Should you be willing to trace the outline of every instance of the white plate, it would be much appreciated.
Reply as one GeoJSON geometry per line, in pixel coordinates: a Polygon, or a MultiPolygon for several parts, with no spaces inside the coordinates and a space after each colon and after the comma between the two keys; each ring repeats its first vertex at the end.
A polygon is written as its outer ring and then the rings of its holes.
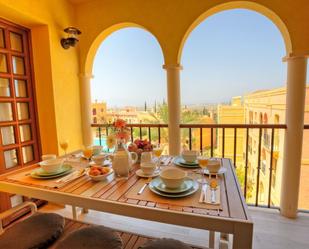
{"type": "Polygon", "coordinates": [[[173,198],[179,198],[191,195],[196,192],[199,188],[199,184],[195,181],[194,180],[193,184],[192,188],[191,188],[187,191],[175,194],[176,193],[170,194],[172,193],[168,193],[162,192],[158,190],[150,183],[149,185],[149,189],[154,193],[164,197],[173,198]]]}
{"type": "Polygon", "coordinates": [[[226,168],[222,167],[217,171],[219,172],[213,173],[214,172],[210,173],[208,169],[204,169],[204,174],[209,175],[220,175],[225,173],[226,172],[226,168]]]}
{"type": "Polygon", "coordinates": [[[157,170],[152,174],[144,174],[142,170],[140,169],[136,171],[136,175],[137,175],[144,178],[155,177],[159,175],[161,173],[159,172],[161,171],[157,170]]]}
{"type": "Polygon", "coordinates": [[[167,188],[165,184],[163,182],[161,178],[155,178],[151,183],[156,189],[162,192],[163,192],[171,194],[176,194],[181,193],[187,191],[193,187],[194,181],[190,178],[186,178],[182,184],[179,188],[173,189],[167,188]]]}

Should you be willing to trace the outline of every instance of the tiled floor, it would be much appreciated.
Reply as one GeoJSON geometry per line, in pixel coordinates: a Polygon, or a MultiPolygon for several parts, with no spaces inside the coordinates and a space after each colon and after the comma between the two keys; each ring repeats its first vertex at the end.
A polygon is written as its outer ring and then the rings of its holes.
{"type": "MultiPolygon", "coordinates": [[[[282,217],[277,210],[257,208],[250,208],[251,215],[254,221],[254,249],[309,249],[309,214],[299,214],[298,218],[294,220],[282,217]]],[[[88,214],[81,214],[78,218],[86,222],[105,225],[117,229],[154,237],[168,237],[182,240],[182,241],[200,246],[208,245],[208,232],[201,230],[153,222],[131,218],[94,211],[90,210],[88,214]]],[[[49,204],[41,209],[41,211],[52,212],[56,212],[61,214],[66,217],[71,217],[71,208],[67,206],[66,208],[57,205],[49,204]]],[[[228,248],[232,248],[230,244],[228,248]]]]}

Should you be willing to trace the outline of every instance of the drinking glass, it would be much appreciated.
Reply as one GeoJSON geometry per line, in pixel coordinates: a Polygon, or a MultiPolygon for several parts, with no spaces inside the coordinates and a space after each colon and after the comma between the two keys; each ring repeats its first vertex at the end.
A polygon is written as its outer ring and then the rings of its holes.
{"type": "Polygon", "coordinates": [[[141,155],[141,163],[145,163],[153,161],[152,160],[152,153],[150,152],[142,152],[141,155]]]}
{"type": "Polygon", "coordinates": [[[209,157],[204,155],[201,152],[201,155],[197,157],[198,163],[201,168],[200,172],[201,176],[201,179],[198,181],[203,184],[207,183],[205,181],[204,173],[204,169],[207,168],[209,157]]]}
{"type": "Polygon", "coordinates": [[[163,146],[159,144],[157,144],[153,149],[153,153],[156,158],[157,158],[157,166],[160,170],[161,162],[161,157],[163,150],[163,146]]]}
{"type": "Polygon", "coordinates": [[[68,140],[65,140],[60,142],[60,146],[64,151],[66,156],[67,154],[68,144],[68,140]]]}
{"type": "Polygon", "coordinates": [[[83,151],[83,153],[84,157],[90,161],[93,153],[93,150],[91,146],[86,147],[83,151]]]}

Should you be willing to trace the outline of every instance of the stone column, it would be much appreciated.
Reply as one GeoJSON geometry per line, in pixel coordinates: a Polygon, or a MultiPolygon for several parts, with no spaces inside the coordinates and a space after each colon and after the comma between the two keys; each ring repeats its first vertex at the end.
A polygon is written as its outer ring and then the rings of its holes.
{"type": "Polygon", "coordinates": [[[91,127],[92,120],[91,117],[91,94],[90,83],[93,76],[88,74],[81,74],[80,77],[80,91],[81,111],[82,124],[83,140],[83,144],[86,146],[91,145],[93,142],[91,127]]]}
{"type": "Polygon", "coordinates": [[[298,57],[291,57],[287,58],[287,84],[286,107],[286,122],[287,128],[285,132],[285,138],[283,162],[280,211],[282,215],[291,218],[295,218],[297,215],[299,190],[301,167],[301,162],[303,138],[304,119],[305,97],[306,80],[307,58],[303,56],[298,57]]]}
{"type": "Polygon", "coordinates": [[[163,67],[166,71],[167,75],[167,87],[168,109],[168,123],[169,145],[169,155],[179,155],[180,151],[181,144],[180,133],[180,115],[181,111],[180,94],[180,71],[182,68],[182,66],[178,64],[174,65],[163,65],[163,67]]]}

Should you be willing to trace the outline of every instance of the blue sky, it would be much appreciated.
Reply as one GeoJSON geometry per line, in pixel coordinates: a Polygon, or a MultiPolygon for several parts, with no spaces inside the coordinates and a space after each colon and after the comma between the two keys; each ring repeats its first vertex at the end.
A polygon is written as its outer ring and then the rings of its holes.
{"type": "MultiPolygon", "coordinates": [[[[285,54],[285,47],[281,34],[275,25],[265,17],[255,12],[240,9],[225,11],[211,16],[194,29],[186,42],[183,50],[181,62],[184,68],[181,74],[181,104],[215,103],[229,101],[231,97],[262,89],[269,89],[286,85],[286,64],[281,61],[285,54]]],[[[165,72],[162,68],[163,62],[163,56],[159,45],[154,37],[149,33],[139,28],[126,28],[111,34],[101,45],[97,53],[94,63],[92,86],[92,100],[106,101],[109,107],[132,105],[141,106],[146,101],[150,106],[156,101],[161,102],[166,96],[166,81],[165,72]]]]}

